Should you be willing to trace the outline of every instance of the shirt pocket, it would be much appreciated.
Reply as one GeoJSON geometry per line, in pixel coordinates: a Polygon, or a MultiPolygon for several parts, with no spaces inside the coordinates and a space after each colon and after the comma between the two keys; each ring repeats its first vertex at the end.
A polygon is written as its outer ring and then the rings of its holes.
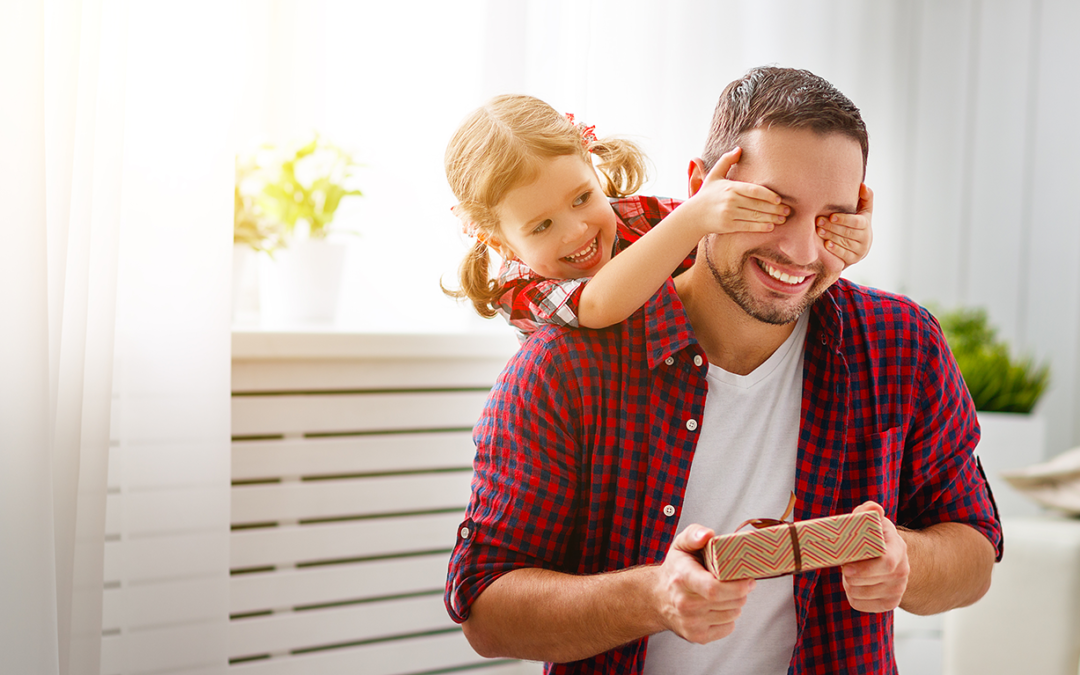
{"type": "Polygon", "coordinates": [[[886,516],[895,521],[902,477],[904,447],[904,436],[902,427],[895,427],[885,431],[849,439],[847,445],[847,455],[845,463],[845,486],[840,499],[846,502],[846,513],[867,501],[875,501],[884,508],[886,516]]]}

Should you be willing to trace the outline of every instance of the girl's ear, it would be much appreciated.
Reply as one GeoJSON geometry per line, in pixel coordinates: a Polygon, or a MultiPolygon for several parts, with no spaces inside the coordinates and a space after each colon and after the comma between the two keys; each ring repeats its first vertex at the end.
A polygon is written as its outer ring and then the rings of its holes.
{"type": "Polygon", "coordinates": [[[507,246],[499,239],[497,235],[493,233],[489,234],[482,233],[478,233],[478,238],[488,246],[497,252],[503,259],[507,259],[513,256],[513,254],[507,246]]]}

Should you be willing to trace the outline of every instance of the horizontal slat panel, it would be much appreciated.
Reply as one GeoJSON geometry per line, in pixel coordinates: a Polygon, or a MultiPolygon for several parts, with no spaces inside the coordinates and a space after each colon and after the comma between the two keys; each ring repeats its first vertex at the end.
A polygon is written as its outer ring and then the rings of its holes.
{"type": "Polygon", "coordinates": [[[470,431],[379,435],[264,441],[237,441],[232,444],[232,480],[244,480],[288,476],[336,475],[418,470],[434,468],[470,467],[475,453],[470,431]]]}
{"type": "Polygon", "coordinates": [[[235,620],[230,623],[230,658],[236,658],[337,644],[344,644],[452,628],[456,624],[449,618],[440,594],[289,613],[267,617],[257,617],[235,620]]]}
{"type": "Polygon", "coordinates": [[[105,542],[105,582],[118,581],[123,577],[128,583],[186,576],[210,576],[225,569],[228,552],[228,532],[167,536],[105,542]]]}
{"type": "Polygon", "coordinates": [[[282,434],[337,433],[395,430],[465,428],[471,429],[477,421],[488,394],[484,391],[451,391],[447,392],[263,396],[241,396],[232,398],[232,436],[252,436],[282,434]]]}
{"type": "Polygon", "coordinates": [[[235,664],[229,672],[246,675],[310,675],[314,673],[362,673],[366,675],[396,675],[484,663],[483,659],[476,654],[460,631],[445,634],[376,643],[357,647],[331,650],[286,658],[235,664]]]}
{"type": "Polygon", "coordinates": [[[234,531],[231,538],[230,555],[230,568],[237,569],[291,564],[308,561],[340,560],[452,548],[456,539],[456,529],[463,517],[463,512],[416,516],[384,518],[341,523],[327,523],[234,531]]]}
{"type": "Polygon", "coordinates": [[[230,490],[225,485],[221,487],[197,487],[146,492],[134,492],[108,495],[106,499],[106,534],[123,534],[132,535],[155,533],[174,533],[202,531],[218,531],[222,524],[220,516],[229,509],[230,490]]]}
{"type": "Polygon", "coordinates": [[[449,556],[445,553],[421,556],[253,574],[235,575],[230,580],[229,605],[231,614],[238,614],[308,605],[417,593],[444,589],[449,556]]]}
{"type": "Polygon", "coordinates": [[[223,617],[222,621],[186,626],[172,626],[164,629],[135,631],[123,634],[102,637],[101,675],[117,673],[132,675],[148,673],[182,672],[186,675],[208,675],[221,672],[221,665],[215,662],[214,655],[226,653],[228,636],[227,622],[223,617]]]}
{"type": "Polygon", "coordinates": [[[177,443],[156,442],[151,444],[127,443],[110,449],[110,487],[121,488],[127,491],[138,491],[179,488],[205,482],[207,475],[220,476],[229,475],[229,460],[228,441],[223,438],[213,442],[195,443],[191,442],[177,443]]]}
{"type": "Polygon", "coordinates": [[[439,509],[464,508],[468,500],[472,474],[468,471],[434,473],[265,485],[235,486],[232,491],[232,524],[255,523],[294,519],[311,519],[341,517],[358,515],[399,513],[439,509]]]}
{"type": "Polygon", "coordinates": [[[103,630],[120,628],[120,616],[125,627],[130,629],[156,625],[209,621],[228,616],[229,577],[222,576],[218,578],[176,581],[160,584],[132,585],[121,588],[111,588],[103,590],[103,630]]]}
{"type": "Polygon", "coordinates": [[[316,391],[372,389],[410,389],[491,387],[504,366],[506,358],[494,357],[454,360],[401,359],[356,361],[308,360],[257,361],[232,361],[232,390],[243,392],[270,391],[316,391]]]}
{"type": "MultiPolygon", "coordinates": [[[[120,635],[107,635],[101,639],[101,649],[100,675],[142,675],[138,672],[126,668],[124,663],[125,637],[120,635]]],[[[222,675],[223,667],[218,663],[198,667],[185,667],[182,671],[183,675],[222,675]]],[[[160,672],[155,670],[146,672],[160,672]]]]}

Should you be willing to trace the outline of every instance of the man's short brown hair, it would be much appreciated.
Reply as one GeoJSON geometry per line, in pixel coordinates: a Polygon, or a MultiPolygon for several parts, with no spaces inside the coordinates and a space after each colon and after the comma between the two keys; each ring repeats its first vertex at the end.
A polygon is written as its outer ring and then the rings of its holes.
{"type": "Polygon", "coordinates": [[[706,170],[710,169],[722,155],[740,145],[743,134],[757,128],[777,127],[798,129],[807,128],[823,134],[839,132],[859,142],[862,151],[864,175],[868,153],[868,134],[859,110],[848,98],[826,80],[805,70],[766,66],[752,69],[742,77],[730,83],[723,91],[715,110],[703,157],[706,170]]]}

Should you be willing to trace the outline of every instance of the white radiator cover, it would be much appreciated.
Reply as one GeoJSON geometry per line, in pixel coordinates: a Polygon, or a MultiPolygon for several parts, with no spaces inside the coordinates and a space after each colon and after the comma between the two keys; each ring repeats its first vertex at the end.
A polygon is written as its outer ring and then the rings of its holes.
{"type": "Polygon", "coordinates": [[[539,664],[486,661],[474,653],[441,602],[448,559],[468,496],[474,450],[470,435],[492,383],[517,345],[511,335],[345,335],[338,333],[235,333],[233,355],[231,532],[229,536],[229,671],[254,675],[356,673],[387,675],[455,670],[500,675],[540,672],[539,664]]]}

